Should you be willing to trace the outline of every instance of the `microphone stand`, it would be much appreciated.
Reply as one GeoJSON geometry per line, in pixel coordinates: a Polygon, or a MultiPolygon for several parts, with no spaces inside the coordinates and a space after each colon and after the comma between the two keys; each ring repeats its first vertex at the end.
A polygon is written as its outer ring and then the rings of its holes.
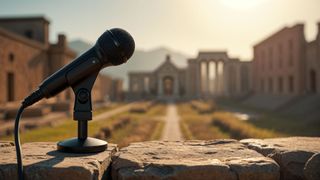
{"type": "Polygon", "coordinates": [[[78,137],[73,138],[58,142],[57,147],[59,151],[71,153],[94,153],[103,151],[107,149],[108,142],[99,139],[88,137],[88,120],[92,120],[92,108],[91,91],[95,81],[99,73],[96,73],[83,80],[77,84],[72,86],[73,91],[75,95],[73,119],[78,121],[78,137]]]}

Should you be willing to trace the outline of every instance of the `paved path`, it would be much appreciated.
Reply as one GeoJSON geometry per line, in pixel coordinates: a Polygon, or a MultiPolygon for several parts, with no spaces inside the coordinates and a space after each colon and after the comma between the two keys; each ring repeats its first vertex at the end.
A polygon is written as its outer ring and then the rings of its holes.
{"type": "Polygon", "coordinates": [[[173,103],[169,103],[167,109],[167,114],[165,118],[165,123],[166,123],[164,128],[161,140],[174,141],[176,141],[183,140],[180,128],[179,121],[180,118],[177,111],[176,105],[173,103]]]}
{"type": "Polygon", "coordinates": [[[107,111],[104,113],[94,116],[92,121],[97,121],[104,120],[122,112],[130,110],[131,107],[135,105],[135,103],[130,103],[128,104],[115,109],[108,111],[107,111]]]}

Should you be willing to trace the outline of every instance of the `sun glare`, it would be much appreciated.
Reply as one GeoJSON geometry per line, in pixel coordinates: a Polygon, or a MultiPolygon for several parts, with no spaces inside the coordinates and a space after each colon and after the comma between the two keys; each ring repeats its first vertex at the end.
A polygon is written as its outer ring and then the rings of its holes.
{"type": "Polygon", "coordinates": [[[241,9],[239,10],[245,9],[249,9],[257,6],[265,1],[266,0],[220,0],[221,3],[227,7],[235,9],[241,9]]]}

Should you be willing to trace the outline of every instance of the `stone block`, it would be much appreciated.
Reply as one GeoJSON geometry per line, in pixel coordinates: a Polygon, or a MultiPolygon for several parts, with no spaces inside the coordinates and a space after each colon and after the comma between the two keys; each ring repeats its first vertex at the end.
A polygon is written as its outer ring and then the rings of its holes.
{"type": "MultiPolygon", "coordinates": [[[[25,169],[25,178],[35,180],[52,180],[57,179],[80,180],[89,180],[107,178],[109,172],[111,160],[111,156],[117,151],[117,146],[113,144],[109,144],[108,149],[105,151],[100,153],[82,154],[63,153],[56,151],[56,143],[50,142],[41,142],[37,143],[27,143],[22,145],[23,155],[23,161],[25,169]]],[[[17,179],[17,169],[16,163],[15,148],[11,142],[2,142],[0,145],[0,179],[17,179]]]]}
{"type": "MultiPolygon", "coordinates": [[[[47,106],[43,105],[34,105],[36,106],[32,106],[25,109],[23,113],[23,117],[39,117],[48,114],[50,111],[51,113],[51,108],[47,106]]],[[[14,119],[16,116],[17,110],[18,112],[19,107],[15,107],[17,108],[10,108],[6,110],[4,114],[5,114],[5,119],[14,119]]]]}
{"type": "Polygon", "coordinates": [[[241,142],[248,146],[251,149],[253,149],[267,157],[274,159],[280,166],[281,170],[281,179],[304,179],[304,172],[303,172],[306,162],[316,153],[320,153],[320,137],[289,137],[287,138],[281,138],[263,139],[265,140],[257,139],[249,139],[241,140],[241,142]]]}
{"type": "Polygon", "coordinates": [[[235,140],[218,140],[206,141],[197,140],[193,141],[178,141],[174,142],[162,141],[155,141],[132,143],[127,147],[123,148],[112,157],[112,179],[190,179],[194,180],[199,179],[220,179],[229,180],[247,179],[245,180],[256,179],[265,180],[279,179],[280,175],[280,171],[279,167],[275,161],[256,152],[249,149],[244,145],[235,140]]]}
{"type": "Polygon", "coordinates": [[[316,153],[318,154],[314,154],[307,162],[304,168],[304,175],[307,180],[319,180],[320,178],[320,153],[316,153]]]}

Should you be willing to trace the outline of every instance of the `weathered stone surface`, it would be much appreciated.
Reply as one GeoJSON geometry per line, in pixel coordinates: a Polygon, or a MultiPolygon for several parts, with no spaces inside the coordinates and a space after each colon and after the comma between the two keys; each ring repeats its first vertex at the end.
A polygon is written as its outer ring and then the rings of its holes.
{"type": "Polygon", "coordinates": [[[4,142],[0,142],[0,148],[3,147],[7,147],[14,146],[14,143],[9,141],[2,141],[4,142]]]}
{"type": "MultiPolygon", "coordinates": [[[[25,175],[26,179],[39,180],[67,179],[70,180],[83,180],[100,179],[108,174],[107,168],[108,170],[111,160],[111,155],[115,153],[117,149],[116,145],[109,144],[108,150],[100,153],[88,154],[76,154],[64,153],[56,151],[56,143],[50,142],[40,142],[38,143],[27,143],[22,145],[23,155],[23,161],[25,169],[25,175]]],[[[0,146],[0,179],[17,179],[15,148],[14,146],[0,146]]],[[[1,145],[6,143],[0,143],[1,145]]]]}
{"type": "Polygon", "coordinates": [[[320,178],[320,153],[316,153],[318,154],[314,154],[307,162],[304,168],[304,174],[306,179],[309,180],[319,180],[320,178]]]}
{"type": "Polygon", "coordinates": [[[249,148],[253,149],[262,154],[273,159],[280,165],[281,169],[281,179],[304,179],[303,171],[305,164],[311,156],[315,154],[320,152],[320,138],[316,137],[290,137],[288,138],[278,138],[259,140],[261,139],[247,139],[240,141],[249,147],[249,148]]]}
{"type": "Polygon", "coordinates": [[[115,179],[193,179],[191,180],[200,179],[244,179],[248,180],[253,179],[279,179],[280,175],[280,170],[278,165],[273,160],[262,155],[252,150],[248,149],[242,144],[235,140],[215,140],[211,141],[183,141],[179,142],[157,141],[153,141],[137,143],[133,143],[122,149],[112,157],[112,177],[115,179]]]}

